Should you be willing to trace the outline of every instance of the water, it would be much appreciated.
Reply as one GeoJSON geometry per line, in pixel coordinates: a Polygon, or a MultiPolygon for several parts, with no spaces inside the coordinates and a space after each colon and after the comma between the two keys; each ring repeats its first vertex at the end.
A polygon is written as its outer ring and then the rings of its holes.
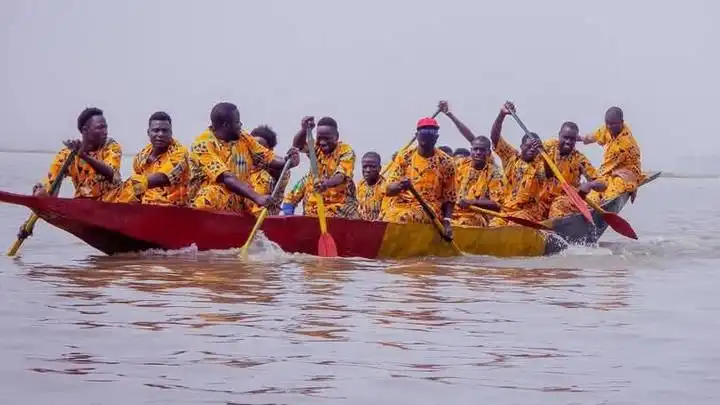
{"type": "MultiPolygon", "coordinates": [[[[196,252],[192,247],[176,252],[106,257],[62,231],[40,223],[18,259],[0,258],[0,398],[2,403],[155,404],[371,404],[478,404],[715,404],[720,396],[720,300],[718,296],[720,254],[719,217],[713,207],[720,192],[719,178],[662,178],[642,189],[636,203],[622,212],[640,234],[640,242],[622,240],[609,230],[599,247],[574,247],[558,257],[503,259],[483,257],[386,262],[348,259],[328,260],[285,254],[269,244],[254,248],[249,264],[235,259],[235,252],[196,252]]],[[[44,171],[51,156],[39,154],[0,154],[0,190],[25,191],[44,171]]],[[[2,204],[0,210],[1,244],[9,246],[19,225],[29,214],[24,208],[2,204]]]]}

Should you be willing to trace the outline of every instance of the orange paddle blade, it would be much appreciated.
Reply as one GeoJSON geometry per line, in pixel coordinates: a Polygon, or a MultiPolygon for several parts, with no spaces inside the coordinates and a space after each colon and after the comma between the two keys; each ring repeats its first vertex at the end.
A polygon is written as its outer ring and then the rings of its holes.
{"type": "Polygon", "coordinates": [[[510,216],[503,216],[503,218],[507,220],[518,224],[523,226],[540,230],[552,231],[553,229],[543,224],[522,218],[510,216]]]}
{"type": "Polygon", "coordinates": [[[620,216],[614,213],[608,212],[603,212],[602,216],[604,221],[614,230],[618,233],[629,238],[637,240],[638,237],[634,230],[628,222],[620,216]]]}
{"type": "Polygon", "coordinates": [[[572,186],[565,182],[562,182],[561,185],[567,195],[570,199],[572,203],[576,206],[582,215],[586,218],[589,223],[594,223],[592,216],[588,208],[583,199],[572,186]]]}
{"type": "Polygon", "coordinates": [[[337,248],[334,240],[330,234],[326,232],[321,234],[318,241],[318,255],[321,257],[337,257],[338,255],[337,248]]]}

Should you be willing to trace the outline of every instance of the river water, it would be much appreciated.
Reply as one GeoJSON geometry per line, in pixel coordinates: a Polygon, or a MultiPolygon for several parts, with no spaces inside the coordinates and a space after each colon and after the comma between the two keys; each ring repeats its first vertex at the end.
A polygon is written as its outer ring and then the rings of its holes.
{"type": "MultiPolygon", "coordinates": [[[[283,253],[268,243],[255,247],[249,264],[235,258],[235,252],[197,252],[191,247],[181,251],[107,257],[59,229],[40,222],[17,259],[0,259],[0,403],[56,404],[402,404],[716,404],[720,398],[720,242],[720,216],[714,207],[720,192],[719,179],[661,178],[642,189],[635,203],[622,211],[641,237],[639,241],[623,240],[609,230],[598,247],[575,247],[555,257],[526,259],[466,258],[449,260],[421,259],[388,262],[350,259],[326,260],[283,253]]],[[[45,171],[51,155],[0,153],[0,189],[23,192],[45,171]]],[[[28,210],[0,203],[0,242],[9,247],[28,210]]]]}

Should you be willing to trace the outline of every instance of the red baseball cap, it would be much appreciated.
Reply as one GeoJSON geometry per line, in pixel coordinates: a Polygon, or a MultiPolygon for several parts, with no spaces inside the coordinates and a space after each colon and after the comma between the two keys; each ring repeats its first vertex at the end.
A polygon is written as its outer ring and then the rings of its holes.
{"type": "Polygon", "coordinates": [[[417,123],[416,129],[417,128],[418,129],[426,127],[440,128],[437,122],[434,118],[426,117],[425,118],[421,118],[417,123]]]}

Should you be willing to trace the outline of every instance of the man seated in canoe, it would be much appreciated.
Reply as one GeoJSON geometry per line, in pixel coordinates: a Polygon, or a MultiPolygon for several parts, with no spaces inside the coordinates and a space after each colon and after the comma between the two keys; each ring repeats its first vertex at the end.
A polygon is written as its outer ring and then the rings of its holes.
{"type": "Polygon", "coordinates": [[[453,122],[461,134],[471,142],[471,149],[468,157],[458,159],[456,149],[456,189],[458,201],[453,214],[453,224],[471,226],[487,226],[489,219],[482,214],[472,210],[471,205],[490,210],[499,211],[504,191],[504,181],[500,169],[495,164],[492,154],[490,139],[484,136],[475,136],[469,128],[457,117],[450,111],[448,101],[441,101],[438,108],[453,122]]]}
{"type": "MultiPolygon", "coordinates": [[[[545,218],[547,211],[546,199],[543,194],[547,181],[545,164],[539,153],[542,145],[539,136],[534,133],[526,134],[522,138],[519,151],[509,144],[501,135],[504,119],[516,107],[510,102],[506,102],[502,107],[491,129],[491,138],[494,150],[502,162],[505,178],[505,191],[503,197],[503,212],[512,216],[538,222],[545,218]]],[[[490,226],[499,226],[508,224],[506,220],[496,217],[490,222],[490,226]]]]}
{"type": "Polygon", "coordinates": [[[47,195],[51,184],[58,175],[60,170],[72,151],[76,152],[75,157],[68,167],[67,175],[71,178],[75,190],[74,197],[99,200],[111,190],[121,184],[120,170],[122,154],[121,145],[108,136],[108,126],[102,110],[93,107],[84,109],[77,118],[77,127],[81,135],[81,139],[68,140],[63,142],[65,146],[54,158],[46,178],[43,182],[35,184],[33,188],[33,195],[47,195]]]}
{"type": "Polygon", "coordinates": [[[140,203],[144,204],[184,206],[188,201],[188,190],[190,178],[190,159],[188,149],[173,137],[171,117],[167,113],[160,111],[152,114],[149,119],[147,134],[150,142],[138,152],[133,161],[133,170],[134,174],[120,186],[103,198],[106,201],[122,203],[140,203]]]}
{"type": "Polygon", "coordinates": [[[371,151],[364,154],[361,160],[362,173],[363,177],[359,184],[357,189],[359,214],[361,219],[369,221],[375,221],[379,218],[385,197],[386,178],[380,174],[381,166],[381,158],[379,154],[371,151]]]}
{"type": "MultiPolygon", "coordinates": [[[[262,195],[271,194],[275,185],[279,180],[281,192],[285,189],[290,179],[290,171],[286,171],[282,179],[278,179],[282,170],[274,170],[263,165],[255,166],[250,176],[250,183],[255,191],[262,195]]],[[[271,127],[265,125],[261,125],[252,130],[249,134],[261,145],[269,150],[273,151],[277,143],[277,135],[271,127]]],[[[252,201],[248,201],[248,208],[253,215],[259,215],[263,208],[252,201]]],[[[277,215],[281,208],[277,205],[273,205],[269,212],[270,215],[277,215]]]]}
{"type": "MultiPolygon", "coordinates": [[[[356,154],[349,144],[339,141],[338,123],[332,117],[323,117],[317,122],[315,150],[320,178],[315,178],[312,173],[309,174],[307,187],[312,187],[322,196],[327,217],[338,217],[354,219],[359,218],[357,207],[356,191],[353,177],[356,154]]],[[[293,146],[303,152],[307,153],[306,131],[316,127],[313,117],[305,117],[301,122],[301,128],[293,139],[293,146]]],[[[317,203],[315,199],[315,194],[308,189],[303,197],[306,199],[304,216],[317,216],[317,203]]]]}
{"type": "MultiPolygon", "coordinates": [[[[574,147],[578,138],[578,126],[573,122],[565,122],[561,126],[557,139],[548,140],[543,143],[544,150],[555,163],[566,181],[572,186],[576,188],[581,196],[586,196],[591,190],[604,191],[605,187],[604,183],[598,180],[596,170],[586,156],[574,147]],[[586,181],[581,184],[581,177],[585,177],[586,181]]],[[[555,218],[565,216],[579,211],[563,190],[559,181],[554,178],[552,171],[546,169],[546,173],[549,178],[545,192],[546,203],[549,207],[548,218],[555,218]]]]}
{"type": "Polygon", "coordinates": [[[630,192],[633,200],[637,188],[644,178],[641,168],[641,156],[640,149],[628,125],[624,122],[623,111],[618,107],[610,107],[605,114],[605,124],[593,133],[581,138],[585,144],[596,143],[604,147],[604,154],[603,161],[598,171],[598,177],[607,187],[603,192],[594,191],[587,196],[597,203],[610,200],[626,192],[630,192]]]}
{"type": "Polygon", "coordinates": [[[451,221],[456,200],[456,192],[455,188],[456,178],[455,164],[452,157],[435,147],[439,134],[439,126],[436,120],[432,118],[422,118],[417,122],[416,141],[417,147],[400,151],[394,161],[387,180],[386,195],[389,199],[379,219],[389,222],[402,223],[432,223],[430,219],[416,199],[408,190],[412,186],[431,208],[441,220],[448,236],[452,235],[451,221]]]}
{"type": "Polygon", "coordinates": [[[194,208],[241,213],[248,212],[246,199],[260,206],[270,207],[274,204],[270,195],[256,193],[250,184],[250,175],[254,168],[262,165],[274,170],[282,169],[287,159],[291,159],[291,167],[299,165],[297,149],[291,147],[285,158],[279,158],[270,150],[259,144],[255,138],[242,129],[239,110],[233,103],[223,102],[215,105],[210,114],[211,126],[197,137],[191,147],[191,151],[195,154],[201,169],[199,184],[199,188],[191,203],[194,208]]]}

